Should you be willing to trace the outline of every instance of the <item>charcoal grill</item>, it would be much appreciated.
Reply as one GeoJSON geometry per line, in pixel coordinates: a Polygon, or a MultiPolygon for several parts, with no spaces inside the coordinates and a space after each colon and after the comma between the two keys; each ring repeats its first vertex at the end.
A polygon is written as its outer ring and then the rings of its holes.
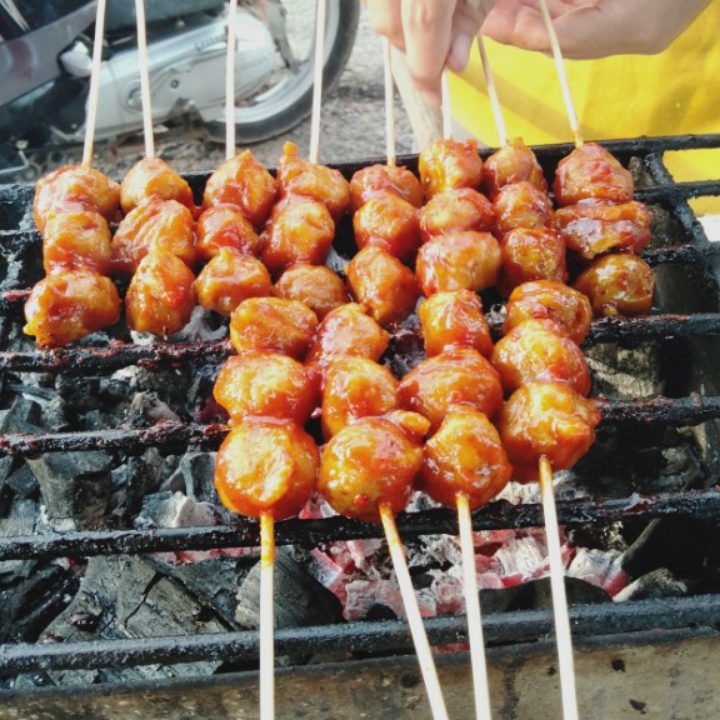
{"type": "MultiPolygon", "coordinates": [[[[630,474],[612,494],[595,487],[587,498],[558,502],[559,521],[569,528],[602,527],[623,520],[639,528],[658,518],[674,519],[685,533],[711,538],[720,521],[720,392],[716,368],[720,330],[720,243],[709,240],[687,201],[694,197],[720,195],[720,181],[675,182],[663,162],[664,152],[720,147],[720,135],[609,141],[604,145],[636,174],[636,198],[650,204],[655,218],[653,240],[642,256],[655,267],[658,284],[656,310],[648,318],[595,320],[586,344],[615,343],[619,348],[656,344],[668,369],[665,395],[637,400],[603,399],[599,444],[608,435],[625,439],[620,446],[628,455],[611,467],[632,466],[645,450],[662,441],[664,427],[692,428],[707,471],[702,486],[670,492],[634,485],[630,474]]],[[[714,661],[720,647],[720,571],[712,565],[712,539],[702,544],[704,558],[688,558],[688,565],[705,567],[689,596],[571,607],[581,717],[631,716],[707,718],[720,716],[720,700],[714,697],[714,661]]],[[[277,655],[333,657],[333,662],[278,671],[278,717],[429,717],[406,623],[387,619],[277,631],[277,655]],[[338,662],[336,657],[351,652],[354,659],[338,662]]],[[[135,364],[151,367],[220,361],[230,352],[229,342],[85,345],[46,352],[9,350],[8,339],[21,323],[24,293],[40,276],[40,237],[28,222],[34,187],[11,185],[0,188],[0,233],[4,256],[21,260],[5,266],[0,284],[0,366],[6,379],[20,373],[105,374],[135,364]]],[[[30,693],[0,690],[0,717],[129,717],[141,712],[147,717],[254,717],[257,706],[256,675],[251,672],[161,683],[138,683],[130,687],[40,688],[30,693]]],[[[526,610],[485,615],[485,636],[489,651],[491,693],[498,717],[520,719],[559,716],[559,702],[550,611],[526,610]]],[[[257,659],[257,633],[229,632],[208,635],[93,642],[25,643],[0,646],[0,676],[53,670],[186,663],[210,657],[230,661],[257,659]]],[[[0,538],[0,560],[66,558],[257,546],[260,536],[256,522],[240,518],[232,526],[145,530],[116,528],[0,538]]],[[[153,445],[168,453],[189,446],[216,449],[225,433],[225,427],[164,421],[140,430],[108,428],[99,431],[0,435],[0,454],[30,457],[55,451],[111,449],[134,455],[153,445]]],[[[334,516],[323,520],[289,520],[276,525],[276,543],[312,546],[330,541],[382,536],[381,528],[334,516]]],[[[440,655],[439,671],[452,718],[471,717],[472,689],[466,653],[459,651],[440,655]]],[[[475,530],[542,526],[541,505],[494,502],[472,514],[475,530]]],[[[444,509],[402,514],[397,522],[402,537],[457,532],[455,514],[444,509]]],[[[439,617],[425,621],[432,645],[462,643],[467,636],[464,617],[439,617]]],[[[572,145],[534,147],[548,179],[572,145]]],[[[336,262],[352,251],[351,243],[339,233],[336,262]]],[[[579,479],[604,459],[587,457],[578,468],[579,479]]],[[[191,173],[187,178],[199,196],[207,176],[191,173]]],[[[349,178],[361,164],[335,165],[349,178]]],[[[417,170],[417,156],[404,156],[397,161],[417,170]]],[[[685,534],[677,543],[697,549],[685,534]]]]}

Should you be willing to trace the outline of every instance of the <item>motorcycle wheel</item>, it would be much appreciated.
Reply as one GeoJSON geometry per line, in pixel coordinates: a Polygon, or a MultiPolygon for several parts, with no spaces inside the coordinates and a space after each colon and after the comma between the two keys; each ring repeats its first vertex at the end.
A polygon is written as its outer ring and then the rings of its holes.
{"type": "MultiPolygon", "coordinates": [[[[284,134],[299,124],[310,115],[312,107],[314,39],[296,70],[283,73],[275,84],[236,107],[236,141],[239,145],[259,142],[284,134]]],[[[336,84],[346,65],[353,48],[358,27],[360,14],[360,0],[328,0],[325,42],[325,62],[323,74],[323,96],[336,84]]],[[[221,143],[225,141],[225,122],[216,121],[207,123],[206,128],[211,139],[221,143]]],[[[299,14],[307,22],[308,9],[299,14]]],[[[314,15],[314,1],[310,8],[314,15]]]]}

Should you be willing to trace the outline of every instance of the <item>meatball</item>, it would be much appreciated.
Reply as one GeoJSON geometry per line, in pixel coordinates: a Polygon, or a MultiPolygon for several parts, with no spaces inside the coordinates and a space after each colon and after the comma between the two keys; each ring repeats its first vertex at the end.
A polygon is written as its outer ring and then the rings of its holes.
{"type": "Polygon", "coordinates": [[[244,255],[229,247],[224,247],[202,270],[195,281],[198,303],[204,308],[229,317],[239,303],[249,298],[268,296],[272,291],[272,280],[265,266],[255,257],[244,255]]]}
{"type": "Polygon", "coordinates": [[[646,205],[635,201],[619,205],[612,205],[590,201],[585,201],[579,204],[559,209],[555,215],[556,222],[568,248],[578,253],[583,259],[590,260],[601,254],[612,251],[641,252],[651,239],[650,227],[652,216],[646,205]]]}
{"type": "Polygon", "coordinates": [[[238,206],[252,225],[256,228],[262,227],[267,219],[275,202],[277,193],[277,181],[253,156],[250,150],[246,150],[218,167],[208,179],[204,193],[203,208],[221,204],[230,204],[238,206]]]}
{"type": "Polygon", "coordinates": [[[437,432],[424,445],[423,464],[418,487],[436,501],[450,507],[456,507],[458,493],[468,498],[471,509],[475,509],[487,503],[505,487],[512,477],[512,468],[497,431],[485,414],[469,407],[460,407],[448,413],[437,432]]]}
{"type": "Polygon", "coordinates": [[[556,200],[560,206],[573,205],[583,200],[594,199],[610,203],[627,203],[633,199],[634,185],[631,173],[603,147],[595,143],[587,143],[577,147],[566,157],[559,162],[554,179],[553,188],[556,200]]]}
{"type": "Polygon", "coordinates": [[[200,258],[207,261],[212,259],[222,248],[228,247],[245,254],[259,256],[262,247],[260,239],[254,228],[237,205],[220,204],[208,208],[202,213],[197,222],[197,250],[200,258]]]}
{"type": "Polygon", "coordinates": [[[629,316],[645,314],[652,308],[655,280],[653,271],[645,261],[634,255],[620,253],[602,257],[581,273],[574,285],[575,289],[581,292],[589,298],[594,314],[599,317],[620,315],[629,316]]]}
{"type": "Polygon", "coordinates": [[[434,356],[423,361],[410,371],[401,381],[399,387],[399,400],[401,408],[420,413],[430,421],[433,431],[439,428],[447,414],[457,406],[470,406],[493,418],[502,407],[503,393],[499,374],[486,358],[470,348],[459,348],[434,356]]]}
{"type": "Polygon", "coordinates": [[[174,200],[166,201],[157,201],[150,199],[136,207],[122,220],[112,241],[111,267],[114,272],[125,275],[131,275],[136,271],[141,260],[153,249],[161,249],[174,255],[191,267],[196,260],[194,221],[191,213],[187,207],[174,200]]]}
{"type": "Polygon", "coordinates": [[[300,425],[304,424],[320,402],[320,375],[294,359],[278,353],[260,350],[247,352],[241,355],[228,358],[221,369],[214,386],[213,394],[215,399],[229,414],[233,423],[237,424],[249,416],[258,416],[292,420],[300,425]]]}
{"type": "Polygon", "coordinates": [[[111,236],[108,224],[104,217],[94,210],[57,212],[47,220],[43,237],[43,266],[47,274],[60,270],[68,270],[84,267],[94,270],[102,275],[108,274],[110,269],[111,247],[111,236]]]}
{"type": "Polygon", "coordinates": [[[126,314],[129,328],[141,332],[148,332],[166,339],[183,328],[189,320],[196,303],[196,293],[194,287],[195,278],[191,270],[178,258],[170,252],[160,249],[153,249],[140,263],[131,281],[125,298],[126,314]]]}
{"type": "Polygon", "coordinates": [[[418,253],[416,264],[416,273],[422,294],[427,297],[437,292],[461,289],[476,291],[495,285],[500,266],[500,247],[498,241],[490,233],[484,232],[464,231],[445,234],[432,239],[423,245],[418,253]]]}
{"type": "Polygon", "coordinates": [[[301,301],[314,311],[318,318],[322,320],[330,311],[348,302],[349,297],[342,279],[332,270],[327,266],[297,264],[290,267],[283,273],[274,286],[274,294],[283,299],[301,301]]]}
{"type": "Polygon", "coordinates": [[[549,228],[553,226],[554,220],[552,203],[547,195],[529,182],[523,181],[511,185],[507,185],[500,189],[493,202],[496,214],[495,229],[496,234],[501,237],[517,228],[549,228]]]}
{"type": "Polygon", "coordinates": [[[46,221],[56,212],[88,210],[98,212],[110,222],[116,219],[120,203],[120,186],[95,169],[82,165],[63,166],[45,175],[37,182],[33,206],[34,220],[40,233],[44,234],[46,221]]]}
{"type": "Polygon", "coordinates": [[[422,206],[424,194],[421,183],[411,171],[404,167],[375,164],[376,165],[367,166],[355,172],[350,181],[350,210],[353,214],[364,205],[369,199],[378,194],[390,193],[399,197],[418,208],[422,206]]]}
{"type": "Polygon", "coordinates": [[[323,264],[331,247],[335,234],[335,226],[329,212],[323,203],[309,198],[292,198],[276,205],[261,238],[263,249],[261,257],[266,266],[271,273],[280,272],[291,265],[300,263],[313,264],[323,264]]]}
{"type": "Polygon", "coordinates": [[[494,198],[504,186],[526,181],[531,183],[543,193],[547,194],[548,186],[541,167],[533,151],[524,144],[519,138],[515,138],[508,144],[501,148],[486,159],[483,171],[483,187],[490,198],[494,198]]]}
{"type": "Polygon", "coordinates": [[[339,170],[316,164],[301,159],[297,154],[297,148],[292,142],[286,142],[284,146],[284,154],[278,165],[278,178],[281,197],[300,196],[311,199],[324,204],[335,222],[343,216],[350,203],[350,185],[339,170]]]}
{"type": "Polygon", "coordinates": [[[124,213],[128,213],[141,203],[149,199],[160,201],[174,200],[188,207],[191,211],[195,211],[195,205],[192,191],[187,181],[171,169],[163,159],[155,157],[151,158],[145,157],[135,164],[127,173],[120,186],[120,202],[124,213]]]}
{"type": "Polygon", "coordinates": [[[215,468],[214,483],[223,506],[236,513],[257,518],[265,513],[278,521],[297,515],[310,498],[314,490],[320,463],[318,450],[312,438],[297,424],[287,420],[248,418],[231,430],[218,451],[215,468]]]}
{"type": "Polygon", "coordinates": [[[114,324],[118,321],[120,313],[120,298],[116,288],[111,280],[88,268],[77,268],[72,270],[57,272],[44,278],[34,286],[24,308],[27,323],[22,330],[27,334],[35,337],[37,345],[43,349],[67,345],[91,333],[114,324]]]}
{"type": "Polygon", "coordinates": [[[566,384],[550,383],[531,383],[522,386],[512,394],[503,407],[498,424],[500,436],[514,470],[514,479],[520,482],[532,482],[538,479],[538,463],[542,455],[546,455],[555,471],[569,469],[584,455],[593,443],[595,438],[594,430],[600,420],[600,414],[594,402],[583,397],[566,384]]]}
{"type": "Polygon", "coordinates": [[[308,361],[326,365],[334,357],[344,355],[359,357],[365,357],[374,361],[378,360],[389,344],[389,335],[373,318],[368,315],[363,307],[355,303],[348,303],[329,312],[318,327],[316,335],[307,357],[308,361]]]}
{"type": "Polygon", "coordinates": [[[473,348],[483,355],[488,356],[492,353],[493,345],[488,324],[484,315],[482,301],[475,293],[467,290],[458,290],[437,293],[422,302],[419,307],[418,314],[424,340],[425,353],[428,357],[461,347],[473,348]]]}
{"type": "Polygon", "coordinates": [[[453,189],[434,195],[423,208],[420,214],[420,231],[423,242],[427,242],[431,238],[448,232],[469,230],[480,231],[492,231],[495,221],[495,211],[491,202],[482,194],[470,188],[453,189]]]}
{"type": "Polygon", "coordinates": [[[378,247],[405,262],[411,262],[414,258],[421,241],[419,225],[418,209],[403,198],[389,193],[375,194],[353,215],[353,227],[356,244],[361,249],[370,246],[378,247]]]}
{"type": "Polygon", "coordinates": [[[286,354],[299,360],[304,356],[313,340],[318,321],[314,312],[301,302],[270,297],[244,299],[233,311],[230,321],[230,341],[239,354],[251,350],[268,350],[286,354]]]}
{"type": "Polygon", "coordinates": [[[545,228],[528,229],[518,228],[505,235],[500,242],[501,258],[501,267],[497,283],[499,292],[507,297],[514,288],[523,283],[536,280],[548,280],[564,282],[568,279],[565,242],[556,231],[545,228]]]}
{"type": "Polygon", "coordinates": [[[491,359],[493,365],[499,373],[505,390],[509,393],[517,389],[520,385],[531,382],[552,382],[569,384],[577,393],[585,395],[589,392],[591,381],[585,358],[579,347],[549,320],[528,320],[512,328],[495,346],[491,359]]]}
{"type": "Polygon", "coordinates": [[[508,333],[511,329],[527,320],[535,319],[551,321],[578,345],[582,343],[589,330],[592,318],[592,309],[588,298],[582,293],[569,287],[563,283],[546,280],[540,280],[521,284],[513,290],[506,305],[506,317],[503,328],[503,333],[508,333]]]}
{"type": "Polygon", "coordinates": [[[362,250],[351,260],[346,269],[349,286],[356,301],[368,309],[371,316],[381,325],[402,321],[412,312],[419,296],[418,284],[414,273],[397,259],[380,248],[371,246],[362,250]]]}
{"type": "Polygon", "coordinates": [[[397,408],[397,391],[398,383],[388,369],[367,358],[346,356],[332,358],[326,370],[323,389],[321,422],[324,439],[328,440],[345,426],[365,417],[383,415],[397,408]]]}
{"type": "Polygon", "coordinates": [[[422,151],[419,156],[419,172],[426,199],[430,199],[435,195],[448,189],[468,187],[474,189],[478,189],[481,183],[483,175],[483,162],[478,153],[478,144],[476,140],[456,141],[449,139],[443,139],[433,143],[422,151]]]}
{"type": "Polygon", "coordinates": [[[324,448],[318,481],[318,489],[334,509],[341,514],[370,522],[378,522],[380,518],[380,506],[385,505],[395,514],[404,510],[411,493],[414,482],[422,466],[423,451],[421,441],[428,428],[427,420],[416,414],[397,411],[383,417],[367,417],[345,427],[332,438],[324,448]]]}

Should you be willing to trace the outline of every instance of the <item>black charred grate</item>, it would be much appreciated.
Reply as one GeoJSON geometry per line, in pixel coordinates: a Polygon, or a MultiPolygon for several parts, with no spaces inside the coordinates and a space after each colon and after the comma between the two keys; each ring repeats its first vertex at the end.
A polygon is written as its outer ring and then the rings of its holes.
{"type": "MultiPolygon", "coordinates": [[[[720,293],[717,269],[720,259],[720,243],[710,243],[687,202],[690,198],[720,194],[720,181],[675,183],[661,161],[664,151],[720,147],[720,135],[616,141],[604,143],[624,164],[633,166],[639,176],[636,197],[652,206],[672,227],[672,233],[662,228],[644,255],[650,264],[688,281],[688,292],[677,301],[672,277],[660,311],[646,318],[595,320],[585,346],[616,342],[621,348],[638,348],[649,340],[661,344],[667,365],[682,368],[668,382],[668,394],[640,400],[604,399],[600,443],[606,435],[626,449],[636,443],[644,448],[662,443],[662,429],[707,425],[706,479],[701,487],[669,492],[624,486],[620,496],[598,496],[557,502],[560,523],[571,528],[608,525],[625,519],[640,526],[658,518],[690,520],[708,529],[720,524],[720,490],[717,486],[720,451],[716,422],[720,417],[720,389],[712,381],[714,365],[695,370],[696,357],[711,354],[720,333],[720,293]]],[[[0,187],[0,238],[6,258],[0,284],[0,366],[6,394],[23,372],[66,376],[105,375],[134,365],[149,369],[220,363],[231,350],[226,340],[139,345],[111,341],[44,352],[9,347],[9,340],[22,324],[22,305],[30,285],[39,277],[39,236],[28,223],[33,188],[25,185],[0,187]]],[[[185,663],[212,657],[223,660],[257,658],[257,636],[252,631],[79,643],[23,643],[0,646],[0,676],[51,670],[185,663]]],[[[232,525],[175,529],[107,528],[0,537],[0,561],[134,555],[156,552],[257,546],[258,523],[239,517],[232,525]]],[[[114,450],[133,457],[154,446],[168,452],[189,447],[216,449],[227,430],[221,423],[200,424],[161,420],[148,427],[41,433],[7,432],[0,435],[0,457],[34,458],[52,452],[114,450]]],[[[573,630],[579,637],[719,624],[720,602],[716,578],[702,584],[702,593],[691,597],[572,607],[573,630]]],[[[411,649],[411,642],[404,621],[364,622],[277,631],[277,653],[290,655],[342,651],[370,653],[411,649]]],[[[291,520],[276,524],[277,544],[311,547],[337,540],[380,537],[381,528],[338,517],[321,520],[291,520]]],[[[489,643],[527,642],[552,632],[549,612],[528,610],[485,617],[486,638],[489,643]]],[[[542,526],[542,510],[538,504],[514,505],[504,501],[491,503],[472,515],[476,531],[542,526]]],[[[397,520],[402,538],[458,532],[454,514],[446,510],[428,510],[402,514],[397,520]]],[[[462,642],[467,635],[464,617],[428,619],[430,641],[435,644],[462,642]]],[[[534,148],[549,178],[571,144],[534,148]]],[[[198,193],[206,175],[193,175],[188,178],[198,193]]],[[[590,471],[600,459],[588,457],[578,472],[590,471]]],[[[349,178],[360,164],[337,165],[349,178]]],[[[415,171],[417,156],[398,159],[415,171]]]]}

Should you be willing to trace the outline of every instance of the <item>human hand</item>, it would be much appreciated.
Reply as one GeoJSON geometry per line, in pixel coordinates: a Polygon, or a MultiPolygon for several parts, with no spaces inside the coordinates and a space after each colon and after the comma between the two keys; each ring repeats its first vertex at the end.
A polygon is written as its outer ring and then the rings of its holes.
{"type": "MultiPolygon", "coordinates": [[[[620,54],[655,54],[663,51],[690,25],[711,0],[602,0],[546,0],[563,56],[573,59],[588,59],[620,54]]],[[[501,43],[547,53],[551,50],[548,35],[537,0],[499,0],[482,25],[482,33],[501,43]]]]}
{"type": "Polygon", "coordinates": [[[459,72],[466,66],[472,45],[484,18],[496,0],[363,0],[367,8],[371,27],[406,54],[408,70],[416,86],[429,102],[437,106],[441,101],[441,76],[444,68],[459,72]]]}

